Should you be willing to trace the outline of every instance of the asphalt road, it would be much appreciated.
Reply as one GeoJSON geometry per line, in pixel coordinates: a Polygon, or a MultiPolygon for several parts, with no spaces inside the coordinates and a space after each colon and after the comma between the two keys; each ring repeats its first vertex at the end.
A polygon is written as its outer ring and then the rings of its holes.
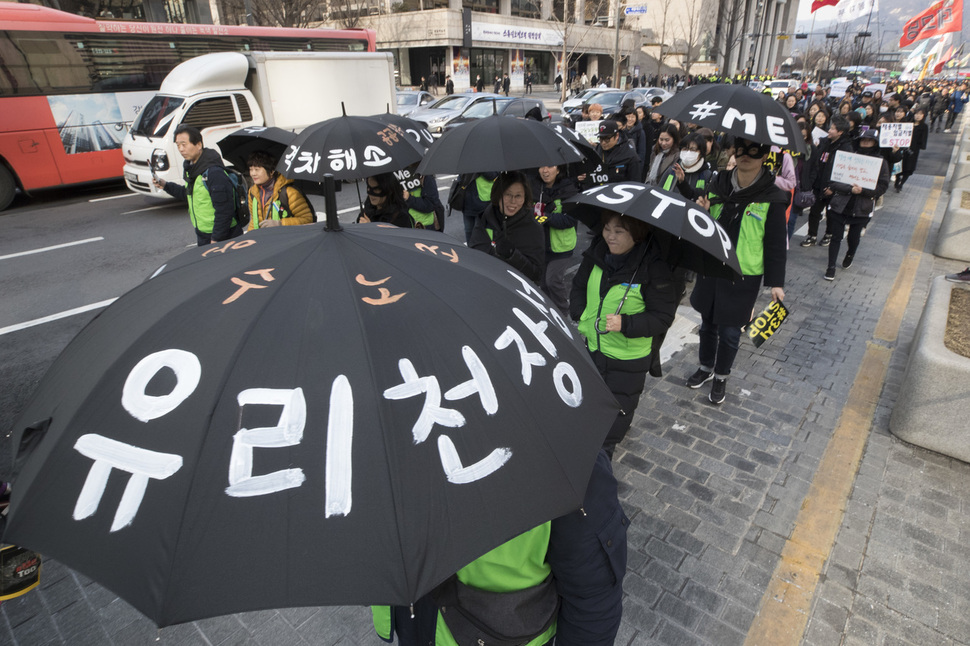
{"type": "MultiPolygon", "coordinates": [[[[167,260],[196,244],[185,206],[172,200],[160,200],[133,194],[119,181],[96,186],[50,191],[33,198],[20,195],[12,206],[0,214],[0,292],[3,296],[0,311],[0,429],[0,480],[9,475],[13,424],[44,373],[71,339],[110,302],[142,282],[167,260]]],[[[357,194],[352,183],[337,193],[338,214],[342,223],[353,223],[359,209],[357,194]]],[[[463,224],[460,213],[446,219],[446,232],[464,241],[463,224]]],[[[319,218],[323,219],[323,197],[310,196],[319,218]]],[[[439,177],[443,200],[454,177],[439,177]]]]}

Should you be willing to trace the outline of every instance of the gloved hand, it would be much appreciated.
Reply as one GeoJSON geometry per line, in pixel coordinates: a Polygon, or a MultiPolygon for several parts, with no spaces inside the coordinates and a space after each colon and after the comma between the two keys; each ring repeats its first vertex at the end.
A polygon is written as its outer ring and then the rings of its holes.
{"type": "Polygon", "coordinates": [[[503,259],[510,259],[516,249],[514,247],[506,236],[500,236],[494,242],[495,255],[503,259]]]}

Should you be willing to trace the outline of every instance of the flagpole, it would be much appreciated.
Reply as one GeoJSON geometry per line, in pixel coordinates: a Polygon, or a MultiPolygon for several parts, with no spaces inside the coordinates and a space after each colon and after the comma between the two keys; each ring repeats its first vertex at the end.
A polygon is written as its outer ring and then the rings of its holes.
{"type": "MultiPolygon", "coordinates": [[[[856,36],[860,43],[857,56],[856,64],[857,68],[860,64],[861,66],[862,51],[866,37],[862,37],[856,36]]],[[[870,0],[870,9],[868,14],[866,27],[864,33],[869,33],[869,29],[871,22],[871,18],[874,7],[876,0],[870,0]]]]}

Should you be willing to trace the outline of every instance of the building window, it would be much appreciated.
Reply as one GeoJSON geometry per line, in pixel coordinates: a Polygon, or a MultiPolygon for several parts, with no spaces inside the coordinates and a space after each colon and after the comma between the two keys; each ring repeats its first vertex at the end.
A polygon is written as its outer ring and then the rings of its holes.
{"type": "Polygon", "coordinates": [[[515,16],[538,19],[540,18],[541,14],[540,4],[541,0],[511,0],[511,15],[515,16]]]}
{"type": "Polygon", "coordinates": [[[497,14],[499,13],[499,0],[463,0],[462,7],[469,8],[473,11],[497,14]]]}

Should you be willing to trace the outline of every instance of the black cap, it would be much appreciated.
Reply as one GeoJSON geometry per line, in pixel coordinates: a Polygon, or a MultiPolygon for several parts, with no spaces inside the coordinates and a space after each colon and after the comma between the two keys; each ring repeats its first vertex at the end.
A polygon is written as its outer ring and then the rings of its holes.
{"type": "Polygon", "coordinates": [[[871,97],[873,96],[873,92],[871,91],[864,91],[862,94],[863,97],[871,97]]]}
{"type": "Polygon", "coordinates": [[[600,122],[598,134],[599,138],[609,138],[617,134],[618,130],[617,122],[613,120],[609,119],[600,122]]]}
{"type": "Polygon", "coordinates": [[[878,128],[869,128],[859,134],[858,139],[873,139],[878,141],[879,137],[879,132],[878,128]]]}

